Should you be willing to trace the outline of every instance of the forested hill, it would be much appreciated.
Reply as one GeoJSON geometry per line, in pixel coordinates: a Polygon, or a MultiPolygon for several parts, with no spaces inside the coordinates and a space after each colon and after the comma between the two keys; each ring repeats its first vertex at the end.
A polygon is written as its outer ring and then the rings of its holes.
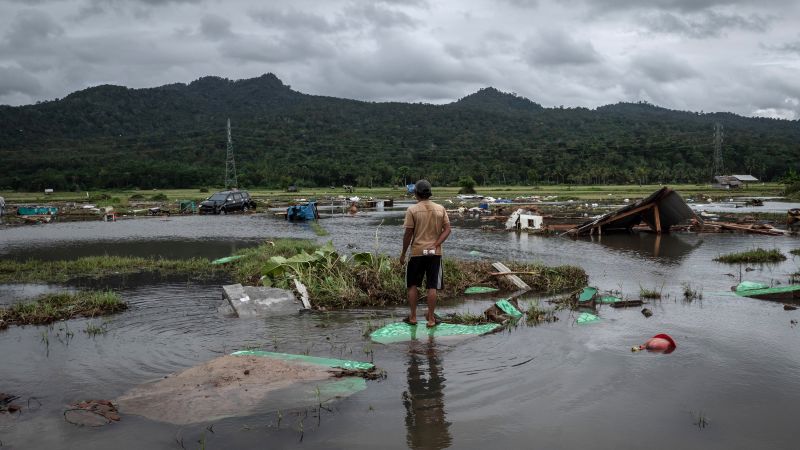
{"type": "Polygon", "coordinates": [[[267,186],[388,185],[425,176],[437,184],[454,184],[461,176],[471,176],[481,184],[564,183],[707,182],[710,178],[715,122],[724,126],[723,153],[727,172],[748,173],[769,181],[793,169],[800,172],[800,122],[740,117],[729,113],[703,114],[670,110],[643,103],[620,103],[591,110],[584,108],[546,108],[526,98],[486,88],[447,105],[365,102],[304,94],[291,89],[271,73],[257,78],[235,81],[209,76],[192,82],[139,90],[105,85],[78,91],[58,100],[18,107],[0,106],[0,157],[6,170],[0,171],[0,189],[40,190],[48,186],[57,190],[128,187],[151,188],[218,186],[223,183],[226,142],[225,121],[230,117],[240,185],[267,186]]]}

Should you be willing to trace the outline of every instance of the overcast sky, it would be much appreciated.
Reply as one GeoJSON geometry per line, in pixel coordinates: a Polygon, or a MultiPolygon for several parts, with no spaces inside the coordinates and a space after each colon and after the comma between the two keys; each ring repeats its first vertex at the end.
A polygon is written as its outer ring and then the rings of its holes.
{"type": "Polygon", "coordinates": [[[800,119],[800,0],[783,0],[262,0],[0,0],[0,104],[20,105],[61,97],[71,92],[99,84],[151,87],[176,82],[188,82],[209,74],[235,79],[254,77],[270,71],[300,92],[373,101],[450,102],[488,85],[521,95],[547,106],[596,106],[623,101],[646,101],[673,109],[700,111],[730,111],[744,115],[800,119]]]}

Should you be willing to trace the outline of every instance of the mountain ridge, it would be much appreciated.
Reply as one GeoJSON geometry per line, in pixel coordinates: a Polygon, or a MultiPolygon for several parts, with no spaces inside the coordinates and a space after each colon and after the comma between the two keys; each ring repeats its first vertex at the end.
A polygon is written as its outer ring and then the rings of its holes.
{"type": "Polygon", "coordinates": [[[594,183],[665,182],[705,182],[709,177],[715,123],[723,124],[725,163],[730,169],[772,180],[791,169],[800,172],[800,122],[746,117],[728,113],[701,113],[672,110],[643,102],[606,105],[596,108],[547,108],[526,98],[488,86],[448,104],[369,102],[296,92],[272,73],[255,78],[239,80],[210,76],[191,81],[147,88],[101,85],[74,92],[62,99],[26,106],[0,107],[0,157],[13,169],[0,174],[0,189],[79,189],[91,187],[189,187],[223,183],[226,119],[231,118],[238,165],[244,185],[285,186],[289,183],[311,186],[347,184],[393,184],[404,178],[425,176],[441,184],[455,184],[461,176],[470,176],[482,183],[590,182],[594,183]]]}

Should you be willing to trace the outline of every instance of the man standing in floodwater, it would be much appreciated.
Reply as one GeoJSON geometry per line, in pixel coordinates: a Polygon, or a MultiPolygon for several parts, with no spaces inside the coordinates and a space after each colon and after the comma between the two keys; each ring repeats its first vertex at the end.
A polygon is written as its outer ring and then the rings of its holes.
{"type": "Polygon", "coordinates": [[[418,288],[425,277],[427,291],[426,298],[428,306],[426,316],[428,327],[434,327],[437,323],[434,313],[438,290],[443,288],[442,253],[442,245],[450,234],[451,230],[448,216],[444,207],[429,200],[432,194],[431,183],[424,179],[418,181],[415,185],[415,195],[417,203],[408,208],[405,215],[404,226],[403,247],[400,257],[401,264],[405,264],[407,248],[411,247],[411,255],[406,268],[406,280],[410,310],[409,317],[403,320],[411,325],[416,324],[416,309],[419,296],[418,288]]]}

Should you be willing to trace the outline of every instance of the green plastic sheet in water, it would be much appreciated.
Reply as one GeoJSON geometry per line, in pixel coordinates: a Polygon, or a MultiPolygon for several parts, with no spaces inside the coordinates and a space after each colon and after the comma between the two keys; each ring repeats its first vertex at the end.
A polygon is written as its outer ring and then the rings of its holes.
{"type": "Polygon", "coordinates": [[[356,361],[327,358],[293,354],[279,353],[256,350],[244,350],[231,353],[235,356],[252,356],[265,357],[289,361],[297,361],[326,366],[333,368],[340,368],[352,370],[370,370],[375,366],[370,363],[356,361]]]}
{"type": "Polygon", "coordinates": [[[490,293],[498,291],[498,289],[490,287],[476,286],[472,286],[474,287],[469,287],[465,290],[465,294],[473,294],[490,293]]]}
{"type": "MultiPolygon", "coordinates": [[[[735,291],[737,295],[746,297],[751,296],[760,296],[779,295],[797,291],[800,291],[800,285],[791,285],[770,287],[766,284],[755,282],[743,281],[737,286],[735,291]]],[[[783,298],[787,296],[783,296],[778,298],[783,298]]]]}
{"type": "Polygon", "coordinates": [[[578,302],[583,303],[591,301],[597,293],[597,289],[593,287],[585,287],[579,296],[578,301],[578,302]]]}
{"type": "Polygon", "coordinates": [[[413,340],[430,337],[462,336],[479,335],[495,331],[501,325],[492,323],[491,324],[469,325],[442,323],[434,327],[427,328],[425,321],[421,321],[415,325],[411,325],[403,322],[394,323],[387,325],[372,332],[370,338],[374,341],[383,344],[413,340]]]}
{"type": "Polygon", "coordinates": [[[578,316],[577,321],[578,324],[584,324],[596,322],[600,320],[600,318],[596,315],[590,313],[584,312],[578,316]]]}
{"type": "Polygon", "coordinates": [[[512,304],[506,299],[503,299],[496,302],[496,306],[504,312],[512,317],[517,318],[521,317],[523,314],[512,304]]]}
{"type": "Polygon", "coordinates": [[[243,258],[245,256],[243,255],[234,255],[226,257],[225,257],[214,260],[210,263],[216,265],[225,264],[232,261],[243,258]]]}

